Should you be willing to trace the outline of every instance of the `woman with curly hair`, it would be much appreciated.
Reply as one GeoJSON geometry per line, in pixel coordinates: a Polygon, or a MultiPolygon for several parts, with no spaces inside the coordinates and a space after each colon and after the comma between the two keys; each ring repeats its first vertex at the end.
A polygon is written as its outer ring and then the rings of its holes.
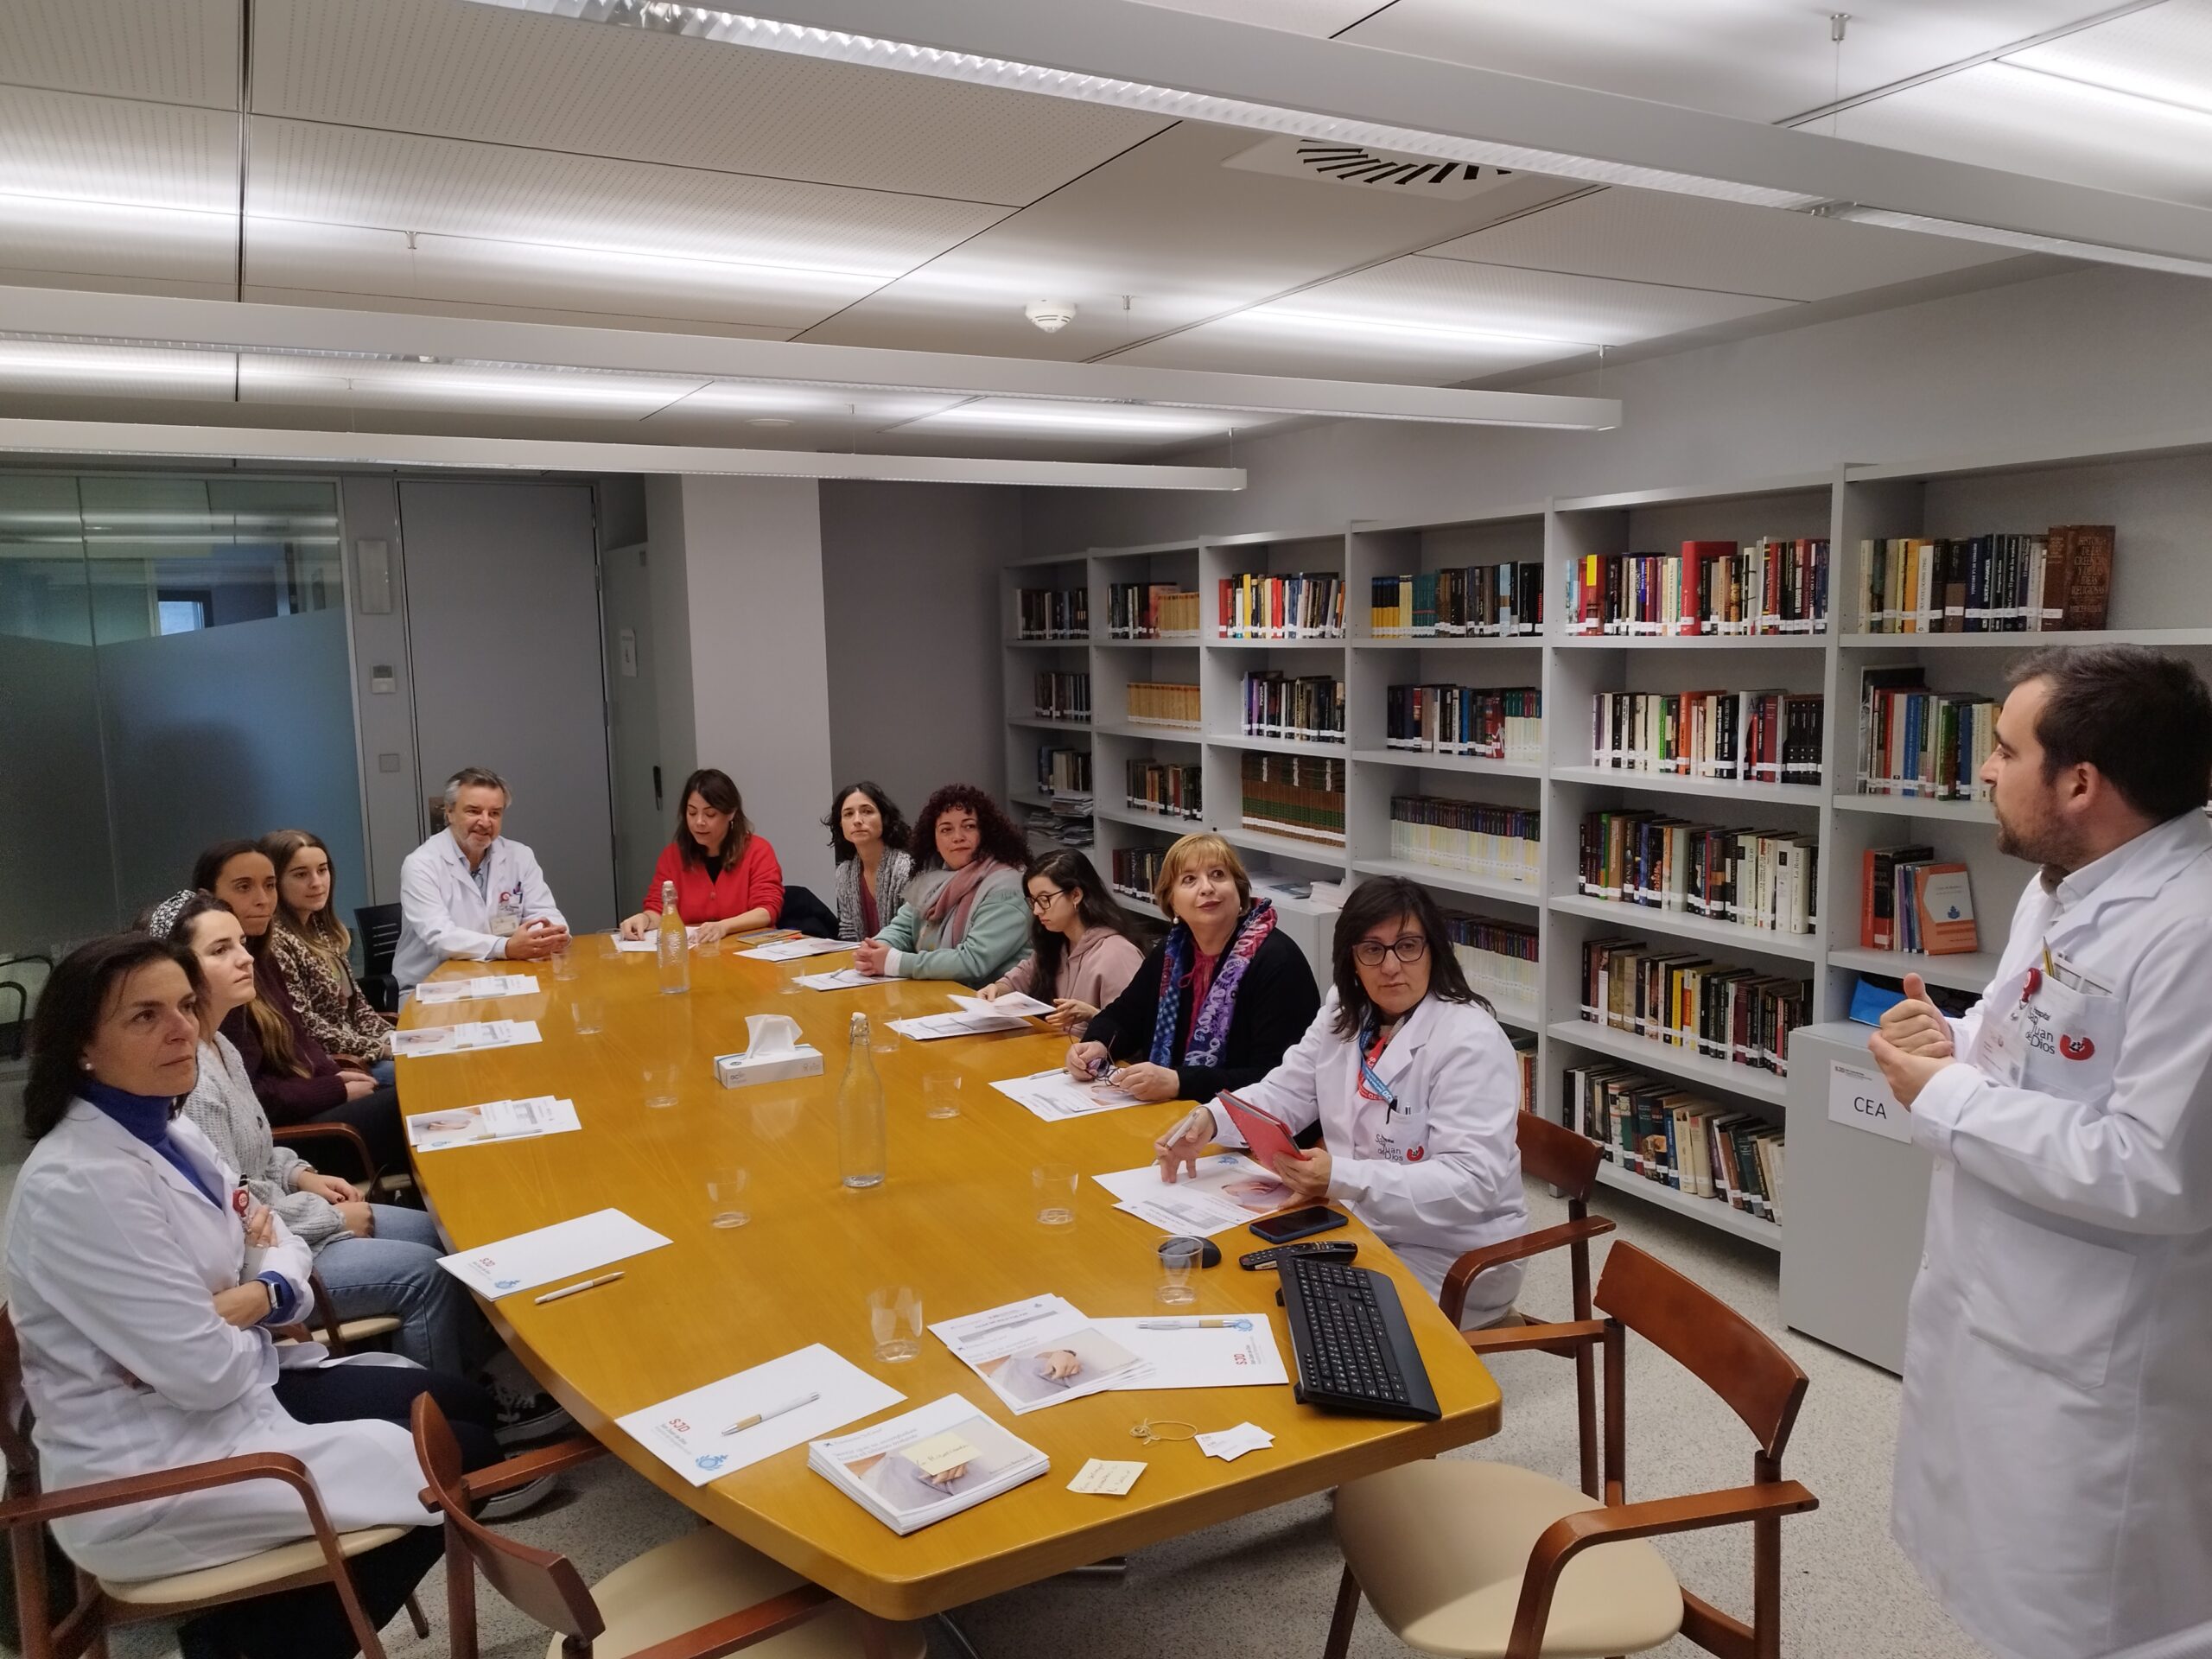
{"type": "Polygon", "coordinates": [[[956,980],[977,987],[993,981],[1018,962],[1027,944],[1027,912],[1020,886],[1027,851],[1023,836],[987,792],[969,784],[944,785],[929,798],[916,821],[910,846],[915,869],[890,925],[856,946],[855,960],[862,971],[887,976],[956,980]]]}

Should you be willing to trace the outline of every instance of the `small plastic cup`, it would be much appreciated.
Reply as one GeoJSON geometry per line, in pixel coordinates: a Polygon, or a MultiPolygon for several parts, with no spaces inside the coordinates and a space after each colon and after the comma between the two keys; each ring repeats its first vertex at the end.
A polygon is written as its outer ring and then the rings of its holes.
{"type": "Polygon", "coordinates": [[[1037,1221],[1047,1229],[1071,1226],[1076,1219],[1075,1205],[1079,1178],[1077,1171],[1066,1166],[1047,1165],[1033,1169],[1033,1185],[1037,1204],[1037,1221]]]}
{"type": "Polygon", "coordinates": [[[575,946],[572,944],[555,953],[549,958],[553,979],[562,982],[572,982],[578,977],[580,969],[575,946]]]}
{"type": "Polygon", "coordinates": [[[868,1293],[867,1305],[874,1357],[880,1363],[894,1363],[913,1360],[919,1354],[924,1325],[921,1293],[909,1286],[880,1287],[868,1293]]]}
{"type": "Polygon", "coordinates": [[[706,1180],[709,1225],[718,1229],[734,1229],[746,1225],[751,1217],[744,1205],[748,1181],[748,1170],[735,1166],[723,1166],[706,1180]]]}
{"type": "Polygon", "coordinates": [[[1163,1306],[1185,1306],[1196,1301],[1197,1293],[1190,1281],[1201,1260],[1203,1247],[1199,1242],[1172,1239],[1159,1246],[1160,1279],[1154,1300],[1163,1306]]]}
{"type": "Polygon", "coordinates": [[[682,1063],[676,1058],[652,1059],[644,1068],[644,1090],[645,1104],[650,1108],[660,1109],[675,1106],[680,1098],[682,1063]]]}
{"type": "Polygon", "coordinates": [[[569,1003],[572,1029],[577,1035],[600,1034],[605,1028],[605,1006],[603,997],[598,994],[579,989],[569,994],[569,1003]]]}
{"type": "Polygon", "coordinates": [[[928,1118],[941,1120],[958,1118],[961,1115],[961,1091],[963,1079],[957,1076],[931,1075],[924,1080],[925,1116],[928,1118]]]}

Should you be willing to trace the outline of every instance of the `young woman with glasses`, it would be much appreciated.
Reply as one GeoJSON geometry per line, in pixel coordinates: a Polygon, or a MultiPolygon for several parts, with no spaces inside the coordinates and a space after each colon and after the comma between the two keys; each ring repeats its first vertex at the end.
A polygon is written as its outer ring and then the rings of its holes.
{"type": "Polygon", "coordinates": [[[1044,855],[1030,862],[1024,879],[1030,918],[1030,953],[1005,975],[981,988],[980,995],[988,1001],[1009,994],[1027,994],[1054,1003],[1047,1024],[1079,1040],[1092,1016],[1122,993],[1143,961],[1143,947],[1131,938],[1137,926],[1116,901],[1090,861],[1080,851],[1061,850],[1044,855]]]}
{"type": "MultiPolygon", "coordinates": [[[[1424,888],[1399,878],[1374,878],[1354,891],[1340,913],[1332,938],[1333,983],[1310,1028],[1273,1071],[1236,1098],[1280,1120],[1294,1135],[1319,1122],[1322,1145],[1276,1162],[1276,1174],[1306,1203],[1338,1202],[1376,1232],[1434,1294],[1453,1261],[1472,1248],[1522,1234],[1528,1225],[1517,1147],[1518,1065],[1490,1006],[1467,985],[1435,899],[1424,888]]],[[[1243,1145],[1243,1138],[1217,1101],[1187,1114],[1155,1144],[1164,1179],[1174,1181],[1209,1144],[1243,1145]]],[[[1509,1264],[1485,1272],[1471,1285],[1462,1322],[1471,1329],[1510,1314],[1522,1269],[1509,1264]]]]}

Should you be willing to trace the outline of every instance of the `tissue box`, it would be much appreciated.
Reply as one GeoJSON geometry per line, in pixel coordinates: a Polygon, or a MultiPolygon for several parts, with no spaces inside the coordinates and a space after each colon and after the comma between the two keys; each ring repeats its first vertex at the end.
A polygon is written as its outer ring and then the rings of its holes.
{"type": "Polygon", "coordinates": [[[739,1052],[716,1057],[714,1065],[717,1082],[723,1087],[731,1088],[823,1075],[823,1058],[819,1051],[803,1044],[788,1050],[755,1058],[739,1052]]]}

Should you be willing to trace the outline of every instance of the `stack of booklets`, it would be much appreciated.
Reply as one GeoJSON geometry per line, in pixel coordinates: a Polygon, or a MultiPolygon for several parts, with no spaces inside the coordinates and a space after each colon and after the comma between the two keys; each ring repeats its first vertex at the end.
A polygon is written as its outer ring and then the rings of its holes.
{"type": "Polygon", "coordinates": [[[1490,1001],[1502,1014],[1535,1008],[1539,1000],[1537,976],[1537,931],[1533,927],[1448,910],[1444,915],[1455,955],[1472,988],[1490,1001]]]}
{"type": "Polygon", "coordinates": [[[1271,670],[1245,674],[1242,688],[1243,735],[1337,744],[1344,742],[1344,683],[1327,675],[1293,677],[1271,670]]]}
{"type": "Polygon", "coordinates": [[[1371,582],[1370,632],[1376,638],[1499,637],[1540,633],[1542,621],[1542,563],[1536,561],[1492,564],[1377,577],[1371,582]]]}
{"type": "Polygon", "coordinates": [[[1986,798],[1979,774],[1993,750],[1999,702],[1974,694],[1945,694],[1929,690],[1918,667],[1864,669],[1859,719],[1859,792],[1944,799],[1986,798]]]}
{"type": "Polygon", "coordinates": [[[1536,687],[1490,689],[1446,684],[1392,685],[1386,688],[1385,747],[1534,764],[1541,759],[1541,696],[1536,687]]]}
{"type": "Polygon", "coordinates": [[[1578,890],[1585,897],[1689,913],[1758,930],[1808,934],[1817,921],[1818,842],[1814,836],[1705,826],[1643,810],[1600,810],[1586,814],[1580,830],[1578,890]]]}
{"type": "Polygon", "coordinates": [[[1686,541],[1675,554],[1651,552],[1586,556],[1568,562],[1566,587],[1566,633],[1640,636],[1814,633],[1826,632],[1828,607],[1829,546],[1825,538],[1764,538],[1739,547],[1729,541],[1686,541]]]}
{"type": "Polygon", "coordinates": [[[1628,1172],[1694,1197],[1715,1199],[1747,1214],[1777,1223],[1781,1222],[1784,1137],[1781,1128],[1758,1116],[1620,1065],[1569,1066],[1565,1072],[1560,1115],[1567,1127],[1599,1142],[1606,1158],[1628,1172]]]}
{"type": "Polygon", "coordinates": [[[1172,818],[1195,820],[1202,817],[1202,766],[1198,764],[1175,764],[1146,758],[1131,760],[1126,763],[1127,791],[1126,803],[1130,808],[1172,818]]]}
{"type": "Polygon", "coordinates": [[[1395,861],[1423,864],[1497,880],[1531,884],[1540,880],[1540,810],[1427,796],[1393,796],[1390,804],[1390,857],[1395,861]]]}
{"type": "Polygon", "coordinates": [[[1046,1473],[1051,1465],[1043,1452],[1018,1437],[957,1393],[855,1433],[808,1443],[808,1465],[901,1536],[940,1521],[1046,1473]]]}
{"type": "Polygon", "coordinates": [[[1343,578],[1338,573],[1320,572],[1276,576],[1249,573],[1220,579],[1218,638],[1239,639],[1273,639],[1342,637],[1344,633],[1343,578]]]}
{"type": "Polygon", "coordinates": [[[1022,589],[1017,591],[1018,639],[1084,640],[1089,636],[1087,588],[1065,589],[1022,589]]]}
{"type": "Polygon", "coordinates": [[[1912,845],[1866,849],[1863,855],[1860,931],[1861,948],[1936,955],[1970,953],[1979,949],[1969,873],[1965,864],[1938,861],[1932,846],[1912,845]]]}
{"type": "Polygon", "coordinates": [[[1135,639],[1197,638],[1199,631],[1198,594],[1195,589],[1182,589],[1173,582],[1116,583],[1109,586],[1109,639],[1135,639]]]}
{"type": "Polygon", "coordinates": [[[2055,525],[2044,533],[1995,533],[1952,539],[1908,537],[1862,540],[1859,545],[1865,631],[1891,634],[2099,630],[2106,625],[2115,544],[2113,525],[2055,525]]]}
{"type": "Polygon", "coordinates": [[[1598,692],[1592,697],[1592,759],[1597,766],[1750,783],[1819,785],[1821,776],[1825,698],[1817,694],[1725,690],[1679,692],[1598,692]]]}
{"type": "Polygon", "coordinates": [[[1694,950],[1664,950],[1641,938],[1586,940],[1581,948],[1582,1019],[1712,1058],[1786,1075],[1788,1035],[1805,1021],[1813,1000],[1810,981],[1769,975],[1701,956],[1694,950]]]}
{"type": "Polygon", "coordinates": [[[1244,828],[1260,830],[1342,848],[1345,842],[1345,762],[1341,759],[1246,752],[1242,758],[1242,819],[1244,828]]]}
{"type": "Polygon", "coordinates": [[[1033,680],[1033,713],[1038,718],[1088,722],[1091,716],[1090,674],[1083,671],[1046,671],[1035,674],[1033,680]]]}

